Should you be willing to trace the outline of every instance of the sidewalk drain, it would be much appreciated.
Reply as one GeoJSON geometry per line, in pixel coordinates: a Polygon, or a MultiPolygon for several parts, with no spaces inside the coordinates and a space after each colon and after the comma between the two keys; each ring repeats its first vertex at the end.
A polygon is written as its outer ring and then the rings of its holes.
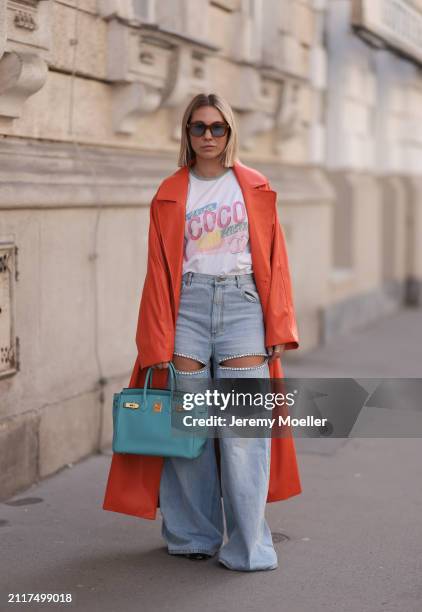
{"type": "Polygon", "coordinates": [[[291,539],[287,535],[281,532],[271,532],[272,538],[274,544],[277,544],[283,541],[291,539]]]}
{"type": "Polygon", "coordinates": [[[28,497],[24,498],[20,498],[20,499],[8,502],[2,502],[6,505],[11,506],[21,506],[39,503],[44,501],[43,498],[35,497],[28,497]]]}

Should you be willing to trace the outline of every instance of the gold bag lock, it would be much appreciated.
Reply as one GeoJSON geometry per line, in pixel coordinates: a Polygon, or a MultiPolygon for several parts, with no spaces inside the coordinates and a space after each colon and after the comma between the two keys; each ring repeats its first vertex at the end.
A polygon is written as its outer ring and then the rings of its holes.
{"type": "Polygon", "coordinates": [[[124,405],[124,407],[134,409],[138,409],[140,405],[139,403],[133,402],[125,402],[124,405]]]}

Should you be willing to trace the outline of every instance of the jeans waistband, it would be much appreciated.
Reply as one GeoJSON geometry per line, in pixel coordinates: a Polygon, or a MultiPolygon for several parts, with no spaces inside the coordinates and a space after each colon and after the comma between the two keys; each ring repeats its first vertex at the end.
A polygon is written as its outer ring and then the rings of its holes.
{"type": "Polygon", "coordinates": [[[189,271],[182,275],[182,278],[189,286],[192,282],[205,284],[216,285],[236,284],[238,286],[245,284],[255,283],[255,278],[253,273],[249,273],[224,275],[216,275],[194,272],[189,271]]]}

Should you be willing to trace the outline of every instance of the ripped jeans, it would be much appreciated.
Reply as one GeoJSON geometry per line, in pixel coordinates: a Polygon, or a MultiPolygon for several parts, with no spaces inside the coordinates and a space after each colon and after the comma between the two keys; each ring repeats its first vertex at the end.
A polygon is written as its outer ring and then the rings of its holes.
{"type": "MultiPolygon", "coordinates": [[[[160,483],[160,511],[163,519],[161,532],[171,554],[202,552],[212,555],[218,553],[218,560],[229,569],[245,571],[277,569],[278,564],[269,526],[265,518],[265,511],[269,482],[271,439],[266,437],[258,438],[224,437],[218,439],[221,461],[221,483],[219,478],[213,438],[208,438],[202,454],[197,459],[165,458],[160,483]],[[227,538],[223,546],[225,518],[227,538]]],[[[203,391],[208,387],[212,368],[215,378],[269,378],[269,371],[262,306],[252,274],[219,276],[188,272],[182,278],[182,289],[176,331],[174,354],[192,358],[203,364],[201,369],[187,372],[176,369],[176,375],[183,389],[189,389],[189,381],[195,381],[194,391],[198,392],[198,382],[203,380],[203,391]],[[228,359],[248,355],[264,355],[262,364],[245,367],[232,367],[219,363],[228,359]]]]}

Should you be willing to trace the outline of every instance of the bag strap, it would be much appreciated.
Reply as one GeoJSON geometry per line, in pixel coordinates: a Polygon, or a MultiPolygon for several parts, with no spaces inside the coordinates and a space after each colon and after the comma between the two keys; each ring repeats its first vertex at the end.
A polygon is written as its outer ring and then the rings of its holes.
{"type": "MultiPolygon", "coordinates": [[[[174,388],[176,384],[176,373],[175,368],[172,362],[169,362],[170,385],[171,391],[171,403],[173,403],[173,398],[174,388]]],[[[144,406],[146,406],[146,396],[148,385],[150,381],[150,377],[152,379],[153,369],[152,366],[148,368],[144,384],[143,398],[144,400],[144,406]]]]}
{"type": "MultiPolygon", "coordinates": [[[[173,389],[173,383],[177,382],[176,379],[176,370],[174,364],[171,362],[169,362],[169,368],[171,379],[171,389],[173,389]]],[[[148,387],[150,376],[152,382],[152,376],[154,368],[152,366],[148,368],[144,384],[144,388],[148,387]]]]}

